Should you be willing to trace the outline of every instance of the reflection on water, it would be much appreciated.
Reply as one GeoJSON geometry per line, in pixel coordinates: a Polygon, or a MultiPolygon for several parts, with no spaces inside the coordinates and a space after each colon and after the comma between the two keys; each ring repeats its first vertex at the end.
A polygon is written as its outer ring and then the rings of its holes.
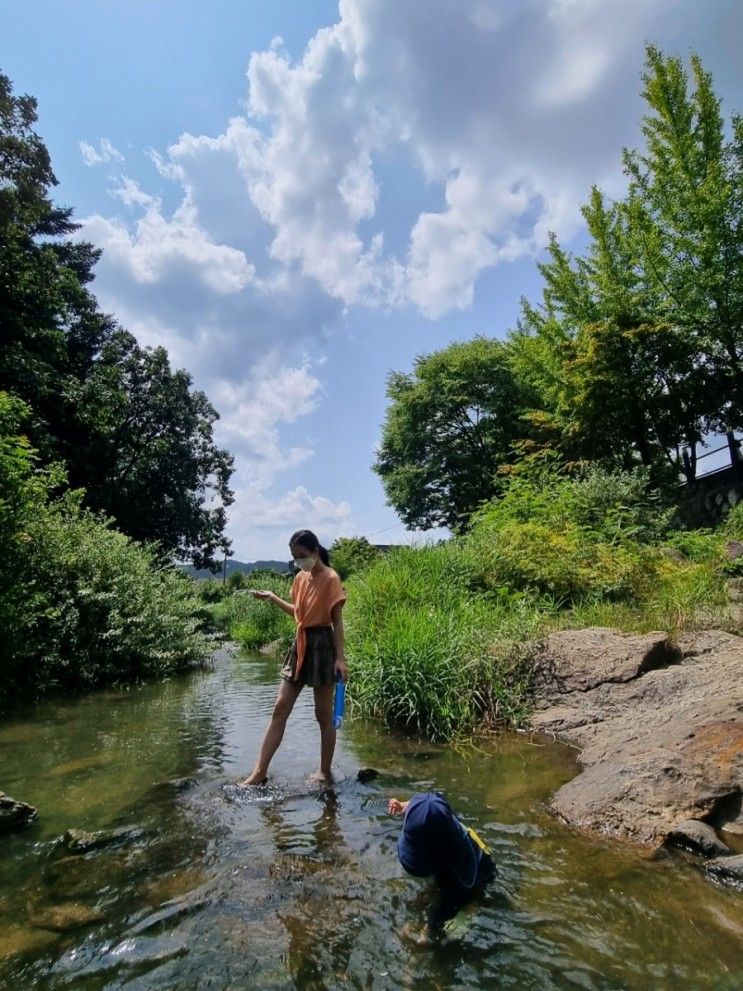
{"type": "Polygon", "coordinates": [[[39,807],[40,819],[26,831],[5,839],[0,871],[0,986],[16,989],[336,989],[650,989],[743,988],[743,896],[703,881],[696,866],[679,858],[651,859],[631,848],[579,836],[548,817],[544,804],[552,791],[576,771],[570,751],[511,734],[460,753],[351,721],[339,733],[338,783],[324,792],[308,785],[307,776],[316,767],[319,743],[310,697],[300,697],[266,790],[239,790],[234,780],[251,766],[276,690],[276,663],[223,654],[212,671],[160,684],[41,704],[0,723],[0,788],[39,807]],[[394,852],[400,822],[386,816],[386,798],[438,787],[491,846],[500,873],[480,903],[461,912],[444,940],[426,949],[416,944],[432,894],[430,886],[403,875],[394,852]],[[131,835],[79,855],[58,842],[66,829],[99,830],[131,826],[131,835]],[[382,775],[365,785],[355,779],[359,766],[377,767],[382,775]]]}

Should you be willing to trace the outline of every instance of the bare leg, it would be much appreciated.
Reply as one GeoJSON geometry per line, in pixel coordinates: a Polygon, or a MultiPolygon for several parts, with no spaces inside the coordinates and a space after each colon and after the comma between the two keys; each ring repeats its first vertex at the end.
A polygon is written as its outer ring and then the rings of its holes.
{"type": "Polygon", "coordinates": [[[313,780],[328,782],[332,781],[331,767],[336,743],[336,731],[332,720],[334,686],[332,684],[314,688],[315,714],[320,728],[321,742],[320,769],[312,776],[313,780]]]}
{"type": "Polygon", "coordinates": [[[271,719],[266,729],[255,766],[251,774],[241,782],[246,785],[260,784],[265,780],[269,765],[282,740],[288,718],[293,708],[302,686],[282,678],[281,683],[271,719]]]}

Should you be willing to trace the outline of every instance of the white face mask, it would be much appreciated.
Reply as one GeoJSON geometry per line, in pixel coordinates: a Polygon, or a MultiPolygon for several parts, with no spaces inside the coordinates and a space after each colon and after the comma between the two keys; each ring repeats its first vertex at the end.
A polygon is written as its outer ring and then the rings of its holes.
{"type": "Polygon", "coordinates": [[[316,554],[308,558],[294,558],[294,565],[299,569],[305,571],[310,571],[316,565],[319,556],[316,554]]]}

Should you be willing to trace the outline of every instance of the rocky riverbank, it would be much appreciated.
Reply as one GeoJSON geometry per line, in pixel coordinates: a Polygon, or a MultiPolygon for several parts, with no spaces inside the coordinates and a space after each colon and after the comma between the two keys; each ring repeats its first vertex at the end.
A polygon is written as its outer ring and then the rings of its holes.
{"type": "Polygon", "coordinates": [[[539,655],[533,728],[560,738],[578,748],[582,772],[558,791],[552,800],[555,814],[571,825],[652,846],[677,845],[726,862],[714,861],[722,876],[736,865],[743,880],[743,858],[731,856],[743,843],[743,638],[717,630],[686,635],[674,645],[664,633],[626,636],[605,628],[555,632],[547,639],[539,655]]]}

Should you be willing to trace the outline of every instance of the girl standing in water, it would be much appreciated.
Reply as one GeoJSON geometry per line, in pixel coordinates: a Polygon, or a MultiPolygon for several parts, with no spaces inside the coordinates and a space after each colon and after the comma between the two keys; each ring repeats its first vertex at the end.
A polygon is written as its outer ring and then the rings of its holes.
{"type": "Polygon", "coordinates": [[[287,720],[304,685],[313,687],[316,718],[320,727],[321,744],[320,767],[312,779],[328,782],[332,780],[331,767],[336,741],[336,733],[332,717],[334,684],[337,677],[347,681],[347,667],[345,662],[342,611],[346,596],[338,576],[330,566],[328,554],[314,533],[308,530],[299,530],[290,538],[290,550],[297,572],[291,590],[291,602],[286,602],[271,591],[251,591],[254,597],[274,604],[294,618],[297,625],[295,641],[287,654],[281,671],[282,679],[273,713],[265,733],[255,766],[243,784],[255,785],[265,783],[270,762],[282,740],[287,720]]]}

